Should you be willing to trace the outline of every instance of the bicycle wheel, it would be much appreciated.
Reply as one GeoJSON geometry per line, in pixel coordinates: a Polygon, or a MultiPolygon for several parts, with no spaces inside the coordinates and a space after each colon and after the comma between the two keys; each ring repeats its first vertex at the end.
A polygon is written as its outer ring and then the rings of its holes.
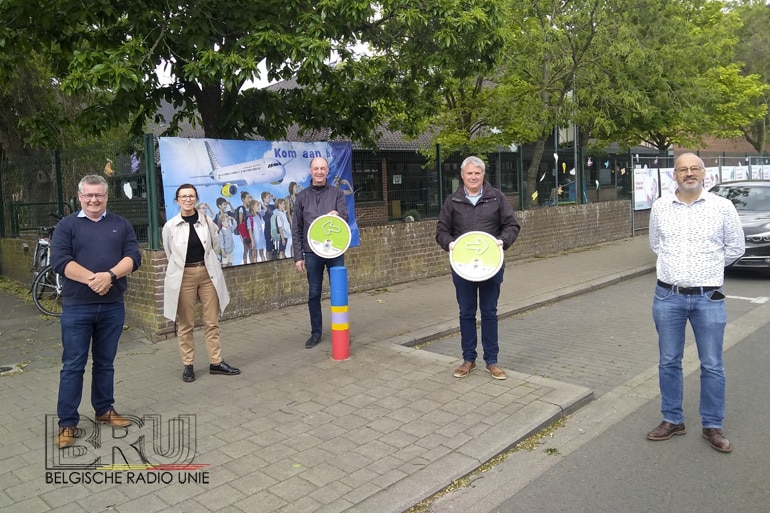
{"type": "Polygon", "coordinates": [[[51,266],[46,266],[36,277],[32,286],[32,296],[35,306],[43,313],[51,316],[60,317],[62,312],[62,288],[61,277],[55,272],[51,266]]]}

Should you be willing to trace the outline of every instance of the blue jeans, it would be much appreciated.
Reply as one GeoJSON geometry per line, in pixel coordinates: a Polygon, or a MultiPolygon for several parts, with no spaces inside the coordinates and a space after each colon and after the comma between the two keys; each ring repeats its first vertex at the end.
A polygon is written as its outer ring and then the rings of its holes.
{"type": "Polygon", "coordinates": [[[92,371],[91,402],[96,415],[102,415],[112,408],[114,401],[114,360],[116,356],[119,338],[122,332],[125,318],[125,303],[103,303],[97,304],[64,306],[61,318],[62,342],[63,347],[57,410],[60,426],[76,426],[79,421],[78,409],[82,398],[83,378],[90,348],[92,353],[92,371]]]}
{"type": "Polygon", "coordinates": [[[723,340],[727,317],[724,299],[711,299],[713,292],[689,295],[679,294],[657,285],[653,305],[653,317],[659,337],[659,380],[662,403],[661,409],[663,420],[675,424],[684,423],[684,415],[682,406],[684,385],[682,362],[685,343],[685,330],[688,319],[693,330],[701,365],[700,386],[700,412],[703,428],[721,428],[725,410],[725,374],[723,360],[723,340]]]}
{"type": "Polygon", "coordinates": [[[484,282],[476,282],[465,280],[452,271],[452,278],[455,286],[457,300],[459,307],[459,315],[463,360],[474,362],[477,357],[477,339],[476,318],[477,304],[481,312],[481,335],[485,361],[487,365],[497,364],[499,350],[498,341],[498,328],[497,305],[504,273],[503,268],[496,275],[484,282]]]}
{"type": "Polygon", "coordinates": [[[344,254],[331,259],[322,258],[311,252],[304,252],[307,278],[309,287],[308,298],[308,307],[311,323],[311,335],[321,337],[322,333],[322,314],[320,300],[321,300],[324,270],[326,269],[328,275],[330,267],[340,266],[344,266],[344,254]]]}

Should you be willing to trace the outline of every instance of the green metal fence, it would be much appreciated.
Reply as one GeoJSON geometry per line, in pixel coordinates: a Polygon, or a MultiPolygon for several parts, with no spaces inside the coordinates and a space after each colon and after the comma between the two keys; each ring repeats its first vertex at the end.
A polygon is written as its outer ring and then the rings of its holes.
{"type": "Polygon", "coordinates": [[[80,209],[77,197],[77,186],[81,178],[88,174],[98,174],[104,176],[108,183],[108,210],[128,219],[133,225],[140,243],[146,244],[152,249],[159,249],[158,209],[163,208],[163,196],[160,192],[155,161],[156,150],[153,136],[149,134],[144,137],[142,149],[129,153],[117,147],[104,144],[76,149],[34,153],[26,157],[17,157],[12,160],[0,159],[0,193],[4,199],[0,227],[0,236],[18,237],[27,233],[37,233],[38,227],[54,225],[56,215],[65,215],[80,209]],[[144,159],[143,155],[150,155],[150,159],[144,159]]]}
{"type": "MultiPolygon", "coordinates": [[[[126,144],[104,144],[50,152],[33,152],[10,160],[0,155],[0,237],[37,233],[38,227],[51,225],[56,221],[52,215],[65,215],[80,208],[77,198],[77,184],[85,174],[101,174],[107,179],[109,186],[108,210],[127,218],[133,224],[139,240],[151,249],[160,249],[160,225],[164,204],[156,141],[152,134],[148,134],[129,151],[126,144]]],[[[357,201],[368,202],[386,200],[389,220],[399,220],[408,215],[418,218],[436,217],[444,200],[460,183],[459,167],[463,157],[456,154],[442,156],[441,148],[436,147],[436,165],[427,165],[426,157],[415,151],[354,151],[353,170],[357,201]]],[[[568,171],[575,168],[575,154],[581,179],[594,201],[631,197],[633,189],[633,168],[637,166],[672,167],[673,157],[618,151],[580,153],[560,148],[558,162],[561,169],[554,169],[554,160],[540,162],[537,206],[547,206],[574,199],[575,179],[568,171]],[[554,200],[554,192],[563,190],[563,197],[554,200]]],[[[526,173],[532,158],[532,147],[525,146],[513,151],[508,147],[486,155],[488,181],[507,193],[518,194],[520,210],[531,204],[532,191],[523,191],[526,173]]],[[[766,165],[770,157],[741,154],[699,152],[708,165],[766,165]]]]}

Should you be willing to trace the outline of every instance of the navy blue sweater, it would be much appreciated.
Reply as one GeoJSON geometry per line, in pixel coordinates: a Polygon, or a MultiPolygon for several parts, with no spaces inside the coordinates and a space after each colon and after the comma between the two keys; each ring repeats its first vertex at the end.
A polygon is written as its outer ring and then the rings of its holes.
{"type": "MultiPolygon", "coordinates": [[[[100,221],[95,222],[85,217],[78,217],[78,212],[65,217],[57,224],[51,244],[51,264],[55,271],[63,276],[65,268],[69,262],[74,261],[92,272],[107,272],[126,256],[134,260],[133,270],[138,269],[141,263],[141,255],[133,227],[127,220],[120,216],[108,212],[100,221]]],[[[63,288],[63,304],[68,305],[122,302],[127,285],[126,277],[121,277],[105,296],[95,293],[87,285],[65,278],[63,288]]]]}

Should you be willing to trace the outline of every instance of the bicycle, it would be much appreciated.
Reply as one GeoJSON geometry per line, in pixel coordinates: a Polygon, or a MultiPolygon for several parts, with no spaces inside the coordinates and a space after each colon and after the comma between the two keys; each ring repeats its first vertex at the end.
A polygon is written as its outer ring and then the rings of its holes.
{"type": "MultiPolygon", "coordinates": [[[[39,236],[33,256],[33,278],[31,289],[32,298],[35,305],[41,312],[49,316],[60,317],[62,312],[62,294],[63,278],[50,266],[50,245],[55,226],[39,227],[39,236]]],[[[58,214],[50,214],[54,218],[61,219],[58,214]]]]}

